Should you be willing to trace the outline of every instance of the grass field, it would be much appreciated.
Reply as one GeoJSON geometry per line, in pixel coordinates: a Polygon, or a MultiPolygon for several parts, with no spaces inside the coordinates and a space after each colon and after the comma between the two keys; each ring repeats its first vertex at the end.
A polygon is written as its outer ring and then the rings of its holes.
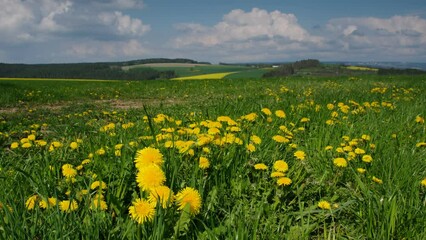
{"type": "Polygon", "coordinates": [[[360,77],[290,77],[278,79],[225,79],[210,81],[139,81],[89,82],[0,80],[0,177],[2,190],[0,194],[0,239],[309,239],[426,239],[426,129],[424,121],[426,113],[426,76],[386,76],[364,75],[360,77]]]}

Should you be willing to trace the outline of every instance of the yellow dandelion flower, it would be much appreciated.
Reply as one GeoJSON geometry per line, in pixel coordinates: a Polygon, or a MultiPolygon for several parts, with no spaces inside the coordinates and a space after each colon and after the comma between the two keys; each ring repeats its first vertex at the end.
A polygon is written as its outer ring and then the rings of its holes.
{"type": "Polygon", "coordinates": [[[356,154],[355,152],[349,152],[348,155],[347,160],[348,158],[348,161],[355,159],[357,155],[356,154]]]}
{"type": "Polygon", "coordinates": [[[305,152],[303,151],[299,150],[295,152],[294,155],[297,159],[301,160],[305,160],[306,156],[305,152]]]}
{"type": "Polygon", "coordinates": [[[278,179],[277,182],[278,186],[287,186],[291,184],[292,182],[292,180],[290,178],[286,177],[282,177],[278,179]]]}
{"type": "Polygon", "coordinates": [[[33,134],[29,135],[28,135],[27,139],[28,137],[28,140],[33,141],[36,139],[36,136],[33,134]]]}
{"type": "Polygon", "coordinates": [[[64,212],[69,212],[74,211],[78,209],[78,204],[76,200],[64,200],[59,203],[59,209],[64,212]]]}
{"type": "Polygon", "coordinates": [[[333,106],[335,105],[330,103],[328,104],[327,105],[327,109],[329,110],[333,110],[335,106],[333,106]]]}
{"type": "Polygon", "coordinates": [[[11,149],[15,149],[19,147],[19,143],[17,142],[13,142],[10,147],[11,149]]]}
{"type": "Polygon", "coordinates": [[[310,121],[310,119],[305,117],[303,117],[300,121],[301,123],[305,123],[310,121]]]}
{"type": "Polygon", "coordinates": [[[46,200],[47,199],[42,199],[39,204],[40,208],[45,209],[46,209],[56,206],[57,202],[57,199],[53,197],[51,197],[46,200]]]}
{"type": "Polygon", "coordinates": [[[90,159],[86,159],[82,161],[81,164],[84,165],[88,164],[92,161],[90,159]]]}
{"type": "Polygon", "coordinates": [[[249,152],[253,152],[257,149],[256,148],[253,144],[249,143],[251,144],[247,144],[246,147],[247,151],[249,152]]]}
{"type": "Polygon", "coordinates": [[[76,142],[71,142],[70,144],[70,148],[74,150],[78,148],[78,143],[76,142]]]}
{"type": "Polygon", "coordinates": [[[276,135],[272,137],[273,140],[279,143],[287,143],[291,141],[287,138],[283,136],[280,135],[276,135]]]}
{"type": "Polygon", "coordinates": [[[38,199],[38,195],[34,195],[30,197],[26,200],[25,205],[28,210],[30,210],[34,209],[34,208],[36,204],[38,199]]]}
{"type": "Polygon", "coordinates": [[[371,137],[369,135],[363,134],[361,137],[362,139],[366,141],[370,141],[371,137]]]}
{"type": "Polygon", "coordinates": [[[261,138],[255,135],[252,135],[250,138],[250,139],[253,143],[258,145],[261,144],[262,140],[261,142],[261,138]]]}
{"type": "Polygon", "coordinates": [[[356,148],[354,152],[359,155],[365,154],[365,150],[364,150],[360,148],[356,148]]]}
{"type": "Polygon", "coordinates": [[[136,168],[140,169],[141,168],[151,164],[154,164],[160,166],[163,164],[163,156],[159,150],[155,148],[150,147],[146,147],[146,148],[137,151],[136,156],[134,161],[136,165],[136,168]]]}
{"type": "Polygon", "coordinates": [[[254,167],[256,170],[267,170],[268,168],[265,164],[261,163],[257,163],[259,164],[255,164],[254,167]]]}
{"type": "Polygon", "coordinates": [[[270,109],[268,108],[262,108],[261,111],[262,112],[266,115],[268,115],[268,116],[272,115],[272,113],[270,109]]]}
{"type": "Polygon", "coordinates": [[[68,178],[72,178],[76,176],[77,174],[77,170],[73,168],[75,167],[74,166],[70,164],[64,164],[62,167],[62,173],[64,177],[68,178]]]}
{"type": "Polygon", "coordinates": [[[358,168],[356,169],[358,173],[363,174],[366,172],[366,169],[362,168],[358,168]]]}
{"type": "Polygon", "coordinates": [[[280,118],[286,118],[286,115],[284,111],[282,110],[276,110],[275,113],[276,116],[280,118]]]}
{"type": "Polygon", "coordinates": [[[95,197],[92,201],[90,207],[91,210],[99,210],[104,211],[108,209],[108,206],[105,200],[101,199],[100,197],[98,198],[95,197]]]}
{"type": "Polygon", "coordinates": [[[20,146],[23,148],[28,148],[32,147],[32,144],[29,142],[25,142],[27,143],[24,143],[20,146]]]}
{"type": "Polygon", "coordinates": [[[368,163],[372,162],[373,159],[372,159],[371,155],[363,155],[362,157],[362,161],[368,163]]]}
{"type": "Polygon", "coordinates": [[[95,181],[91,184],[90,188],[93,190],[97,188],[101,189],[103,190],[107,188],[107,184],[105,182],[101,181],[95,181]]]}
{"type": "Polygon", "coordinates": [[[210,164],[209,160],[207,159],[209,158],[204,157],[200,157],[199,160],[199,166],[201,169],[205,169],[209,168],[210,164]]]}
{"type": "Polygon", "coordinates": [[[417,123],[424,124],[425,121],[423,117],[419,116],[416,116],[415,121],[417,123]]]}
{"type": "Polygon", "coordinates": [[[333,148],[334,147],[329,145],[324,148],[326,151],[329,151],[333,149],[333,148]]]}
{"type": "Polygon", "coordinates": [[[158,203],[164,208],[170,207],[173,202],[174,198],[174,194],[172,190],[169,187],[165,186],[160,186],[150,190],[150,194],[148,198],[148,202],[149,201],[156,204],[158,203]]]}
{"type": "Polygon", "coordinates": [[[372,177],[372,181],[373,181],[379,184],[382,184],[384,182],[382,180],[374,176],[372,177]]]}
{"type": "Polygon", "coordinates": [[[288,171],[288,165],[285,161],[281,160],[277,160],[277,162],[276,160],[273,166],[274,170],[278,171],[279,172],[284,172],[288,171]]]}
{"type": "Polygon", "coordinates": [[[129,209],[130,217],[139,224],[142,224],[149,221],[152,221],[154,217],[155,213],[155,204],[152,203],[144,199],[139,199],[139,198],[132,202],[132,206],[129,207],[129,209]]]}
{"type": "Polygon", "coordinates": [[[426,187],[426,178],[425,178],[421,181],[421,185],[424,187],[426,187]]]}
{"type": "Polygon", "coordinates": [[[416,147],[426,147],[426,142],[420,142],[416,144],[416,147]]]}
{"type": "Polygon", "coordinates": [[[277,172],[272,172],[270,176],[273,178],[278,178],[285,177],[285,173],[276,171],[277,172]]]}
{"type": "Polygon", "coordinates": [[[199,193],[196,189],[189,187],[187,187],[183,189],[177,194],[176,195],[176,200],[178,207],[179,210],[183,210],[187,205],[188,204],[189,206],[189,210],[192,215],[195,215],[199,213],[202,205],[202,201],[201,197],[199,193]]]}
{"type": "Polygon", "coordinates": [[[137,174],[136,178],[136,182],[137,182],[139,187],[143,190],[148,190],[152,188],[158,187],[163,185],[166,179],[164,172],[163,172],[159,166],[152,164],[145,167],[141,168],[137,174]]]}
{"type": "Polygon", "coordinates": [[[318,203],[318,207],[324,210],[330,210],[331,208],[331,204],[327,201],[323,200],[318,203]]]}
{"type": "Polygon", "coordinates": [[[106,152],[104,148],[99,148],[101,149],[98,149],[95,153],[100,156],[103,155],[105,155],[106,152]]]}
{"type": "Polygon", "coordinates": [[[42,147],[47,145],[47,142],[44,140],[36,140],[35,143],[36,145],[42,147]]]}
{"type": "Polygon", "coordinates": [[[346,159],[342,158],[335,158],[333,161],[334,165],[338,167],[347,167],[347,163],[346,159]]]}

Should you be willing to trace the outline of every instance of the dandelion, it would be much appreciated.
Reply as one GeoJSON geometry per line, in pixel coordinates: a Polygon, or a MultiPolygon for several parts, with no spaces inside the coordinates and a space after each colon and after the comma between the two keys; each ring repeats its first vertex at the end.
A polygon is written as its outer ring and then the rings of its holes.
{"type": "Polygon", "coordinates": [[[415,121],[415,122],[420,124],[424,124],[425,121],[423,117],[419,116],[416,116],[415,121]]]}
{"type": "Polygon", "coordinates": [[[46,200],[47,199],[42,199],[39,204],[40,208],[45,209],[50,208],[56,206],[57,202],[57,199],[52,197],[51,197],[46,200]]]}
{"type": "Polygon", "coordinates": [[[252,135],[250,138],[250,139],[253,143],[258,145],[262,142],[260,137],[256,136],[257,135],[252,135]]]}
{"type": "Polygon", "coordinates": [[[34,209],[35,206],[38,199],[38,195],[34,195],[30,197],[26,200],[25,205],[28,210],[30,210],[34,209]]]}
{"type": "Polygon", "coordinates": [[[379,184],[382,184],[384,182],[382,180],[374,176],[372,177],[372,181],[373,181],[379,184]]]}
{"type": "Polygon", "coordinates": [[[70,144],[70,148],[74,150],[78,148],[78,143],[76,142],[71,142],[70,144]]]}
{"type": "Polygon", "coordinates": [[[36,136],[33,134],[29,135],[28,135],[27,139],[28,137],[28,140],[33,141],[36,139],[36,136]]]}
{"type": "Polygon", "coordinates": [[[246,147],[247,151],[249,152],[253,152],[257,149],[256,148],[253,144],[249,143],[251,144],[247,144],[246,147]]]}
{"type": "Polygon", "coordinates": [[[92,200],[90,207],[91,210],[99,210],[104,211],[108,209],[108,205],[107,205],[106,201],[99,197],[94,197],[96,198],[92,200]]]}
{"type": "Polygon", "coordinates": [[[269,116],[272,114],[271,110],[268,108],[262,108],[261,111],[262,112],[266,115],[269,116]]]}
{"type": "Polygon", "coordinates": [[[10,146],[11,149],[15,149],[19,147],[19,143],[17,142],[13,142],[10,146]]]}
{"type": "Polygon", "coordinates": [[[179,210],[183,210],[188,204],[189,206],[189,210],[192,215],[195,215],[199,213],[201,208],[202,202],[201,197],[199,193],[196,189],[189,187],[187,187],[183,189],[176,195],[176,201],[179,207],[178,208],[179,210]]]}
{"type": "Polygon", "coordinates": [[[347,163],[346,159],[342,158],[335,158],[333,161],[334,165],[338,167],[347,167],[347,163]]]}
{"type": "Polygon", "coordinates": [[[199,166],[201,169],[205,169],[209,168],[210,164],[209,160],[207,159],[209,158],[204,157],[200,157],[199,160],[199,166]]]}
{"type": "Polygon", "coordinates": [[[416,144],[416,147],[426,147],[426,142],[420,142],[416,144]]]}
{"type": "Polygon", "coordinates": [[[318,203],[318,207],[324,210],[330,210],[331,208],[331,204],[327,201],[323,200],[318,203]]]}
{"type": "Polygon", "coordinates": [[[303,117],[300,121],[301,123],[305,123],[310,121],[310,119],[305,117],[303,117]]]}
{"type": "Polygon", "coordinates": [[[366,169],[362,168],[358,168],[356,169],[358,173],[363,174],[366,172],[366,169]]]}
{"type": "Polygon", "coordinates": [[[300,150],[299,150],[295,152],[294,155],[297,159],[301,160],[305,160],[306,156],[305,152],[304,152],[300,150]]]}
{"type": "Polygon", "coordinates": [[[333,147],[329,145],[324,148],[326,151],[329,151],[333,149],[333,147]]]}
{"type": "Polygon", "coordinates": [[[287,186],[291,184],[292,182],[292,180],[290,178],[286,177],[282,177],[278,179],[277,182],[278,186],[287,186]]]}
{"type": "Polygon", "coordinates": [[[137,182],[139,187],[143,190],[149,190],[149,189],[161,186],[165,182],[166,178],[164,173],[159,166],[151,164],[145,167],[141,168],[137,174],[136,178],[136,182],[137,182]]]}
{"type": "Polygon", "coordinates": [[[362,157],[362,161],[368,163],[372,162],[373,159],[372,159],[371,155],[363,155],[362,157]]]}
{"type": "Polygon", "coordinates": [[[163,164],[163,156],[159,150],[155,148],[147,147],[145,148],[137,151],[136,156],[134,161],[136,165],[136,168],[140,168],[148,165],[153,164],[160,166],[163,164]]]}
{"type": "Polygon", "coordinates": [[[290,140],[283,136],[279,135],[276,135],[272,137],[273,140],[279,143],[286,143],[290,142],[290,140]]]}
{"type": "Polygon", "coordinates": [[[265,164],[261,163],[257,164],[255,164],[254,167],[256,170],[267,170],[268,168],[265,164]]]}
{"type": "Polygon", "coordinates": [[[105,154],[106,152],[104,148],[101,148],[97,150],[96,153],[96,154],[100,156],[105,154]]]}
{"type": "Polygon", "coordinates": [[[276,116],[280,118],[286,118],[286,115],[284,111],[282,110],[276,110],[275,113],[276,116]]]}
{"type": "Polygon", "coordinates": [[[103,190],[107,188],[107,184],[105,182],[101,181],[95,181],[91,184],[90,189],[94,190],[94,189],[98,188],[103,190]]]}
{"type": "Polygon", "coordinates": [[[289,171],[288,170],[288,165],[285,161],[281,160],[276,160],[273,166],[273,167],[276,171],[283,172],[289,171]]]}
{"type": "Polygon", "coordinates": [[[78,204],[76,200],[64,200],[59,203],[59,209],[64,212],[69,212],[74,211],[78,209],[78,204]]]}
{"type": "Polygon", "coordinates": [[[421,181],[421,185],[424,187],[426,187],[426,178],[425,178],[421,181]]]}
{"type": "Polygon", "coordinates": [[[77,175],[77,171],[78,170],[74,169],[73,165],[69,164],[64,164],[62,167],[62,173],[64,177],[68,178],[72,178],[76,176],[77,175]]]}
{"type": "Polygon", "coordinates": [[[360,155],[365,154],[365,150],[364,150],[360,148],[357,148],[353,151],[357,154],[360,155]]]}
{"type": "Polygon", "coordinates": [[[173,202],[174,198],[174,194],[172,190],[169,187],[165,186],[160,186],[150,190],[150,194],[148,198],[148,200],[149,202],[157,204],[158,203],[164,208],[166,208],[170,206],[173,202]]]}
{"type": "Polygon", "coordinates": [[[270,176],[273,178],[278,178],[285,177],[285,173],[276,171],[277,172],[272,172],[270,176]]]}
{"type": "Polygon", "coordinates": [[[21,147],[24,148],[28,148],[32,147],[32,144],[30,142],[26,142],[22,144],[21,147]]]}
{"type": "Polygon", "coordinates": [[[154,217],[155,213],[155,204],[152,203],[144,199],[139,198],[132,202],[132,206],[129,207],[129,209],[130,217],[139,224],[142,224],[149,221],[152,221],[154,217]]]}

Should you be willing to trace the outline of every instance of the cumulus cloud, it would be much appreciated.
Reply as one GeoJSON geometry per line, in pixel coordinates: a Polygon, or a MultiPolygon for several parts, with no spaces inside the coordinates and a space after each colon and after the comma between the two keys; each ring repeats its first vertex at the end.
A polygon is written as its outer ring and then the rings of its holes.
{"type": "Polygon", "coordinates": [[[317,36],[313,36],[306,30],[298,24],[298,21],[295,15],[283,13],[279,11],[274,11],[270,12],[257,8],[253,8],[250,12],[246,12],[240,9],[233,10],[224,16],[222,21],[211,27],[201,25],[192,23],[176,25],[176,29],[186,32],[185,34],[177,38],[174,42],[177,47],[181,47],[189,45],[197,44],[208,47],[220,45],[234,42],[261,41],[267,41],[274,39],[278,42],[302,42],[320,44],[323,38],[317,36]]]}
{"type": "Polygon", "coordinates": [[[118,11],[112,12],[114,13],[108,12],[100,13],[98,16],[100,21],[107,26],[111,26],[112,25],[115,29],[116,32],[121,35],[133,35],[140,36],[150,30],[150,26],[148,25],[143,24],[141,20],[140,19],[132,18],[128,15],[124,15],[120,12],[118,11]]]}

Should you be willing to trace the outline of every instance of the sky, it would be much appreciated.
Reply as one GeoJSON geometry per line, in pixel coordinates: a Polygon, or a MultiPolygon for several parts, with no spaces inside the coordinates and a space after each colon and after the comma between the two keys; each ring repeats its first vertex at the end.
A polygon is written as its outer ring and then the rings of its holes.
{"type": "Polygon", "coordinates": [[[292,61],[315,58],[324,61],[379,61],[426,62],[426,0],[420,0],[209,0],[11,0],[0,0],[0,63],[55,63],[123,61],[150,58],[187,58],[215,63],[223,62],[230,63],[292,61]]]}

